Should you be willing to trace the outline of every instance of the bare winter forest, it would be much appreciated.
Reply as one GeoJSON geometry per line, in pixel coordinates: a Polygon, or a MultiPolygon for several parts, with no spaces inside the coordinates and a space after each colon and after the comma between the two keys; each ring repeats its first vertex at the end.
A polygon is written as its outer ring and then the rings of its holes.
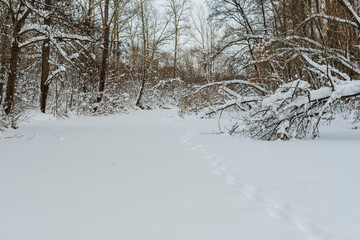
{"type": "Polygon", "coordinates": [[[360,0],[0,0],[0,240],[360,240],[360,163],[359,158],[360,128],[360,0]]]}
{"type": "Polygon", "coordinates": [[[256,139],[268,140],[313,137],[319,137],[318,127],[322,119],[331,120],[336,113],[352,114],[356,117],[359,110],[360,80],[360,2],[356,0],[208,0],[205,5],[185,0],[167,0],[161,1],[141,0],[0,0],[0,129],[15,127],[33,109],[63,117],[73,114],[82,115],[103,115],[122,112],[135,108],[148,109],[177,106],[182,114],[197,114],[201,117],[220,116],[224,111],[237,114],[240,123],[234,123],[229,132],[244,134],[256,139]]]}

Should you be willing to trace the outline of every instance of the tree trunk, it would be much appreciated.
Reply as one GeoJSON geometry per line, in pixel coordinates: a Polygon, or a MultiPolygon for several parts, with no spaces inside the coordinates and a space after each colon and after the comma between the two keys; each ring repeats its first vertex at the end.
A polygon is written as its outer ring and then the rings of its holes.
{"type": "Polygon", "coordinates": [[[146,63],[147,57],[147,45],[146,28],[144,12],[144,8],[143,1],[141,0],[140,10],[141,12],[142,29],[143,45],[143,52],[142,61],[143,73],[142,80],[139,92],[137,97],[136,106],[142,108],[141,104],[141,100],[142,98],[146,80],[147,76],[147,67],[146,63]]]}
{"type": "Polygon", "coordinates": [[[41,84],[41,89],[40,104],[40,108],[41,112],[45,113],[46,111],[46,107],[47,99],[48,95],[49,85],[47,82],[49,74],[49,64],[50,46],[50,42],[49,40],[45,40],[43,44],[42,51],[42,65],[41,84]]]}
{"type": "Polygon", "coordinates": [[[264,0],[261,0],[260,5],[261,3],[261,9],[263,20],[264,31],[267,36],[268,30],[267,21],[266,16],[264,2],[264,0]]]}
{"type": "MultiPolygon", "coordinates": [[[[11,44],[10,53],[10,68],[6,88],[6,92],[3,106],[5,111],[6,115],[10,114],[12,109],[11,109],[14,103],[15,87],[16,82],[17,78],[18,62],[18,58],[20,53],[19,40],[19,33],[25,21],[30,13],[29,8],[22,16],[20,19],[17,19],[18,16],[16,16],[12,12],[12,21],[13,19],[12,27],[13,25],[12,35],[13,39],[11,44]]],[[[22,4],[20,3],[19,10],[25,11],[22,8],[22,4]]],[[[35,2],[32,0],[32,4],[35,2]]]]}
{"type": "Polygon", "coordinates": [[[176,25],[175,34],[175,42],[174,55],[173,70],[174,71],[173,73],[173,77],[175,80],[177,73],[176,75],[177,63],[177,59],[178,55],[177,57],[178,51],[178,29],[176,25]]]}
{"type": "MultiPolygon", "coordinates": [[[[50,68],[49,64],[50,48],[50,41],[51,40],[47,39],[43,42],[42,51],[42,66],[41,81],[41,85],[40,108],[41,112],[45,113],[48,93],[49,87],[49,83],[47,83],[47,82],[49,75],[50,68]]],[[[50,11],[51,5],[51,0],[46,0],[45,3],[45,9],[46,11],[50,11]]],[[[44,23],[46,26],[50,26],[51,22],[51,20],[50,15],[48,18],[44,19],[44,23]]]]}
{"type": "MultiPolygon", "coordinates": [[[[108,23],[109,19],[109,0],[105,0],[104,17],[104,24],[103,22],[104,28],[104,46],[102,57],[102,61],[100,73],[99,89],[98,90],[99,94],[97,98],[97,103],[100,103],[103,97],[103,93],[105,89],[106,73],[107,73],[108,65],[109,45],[110,25],[110,23],[108,23]]],[[[96,112],[98,108],[99,107],[95,107],[93,112],[96,112]]]]}
{"type": "Polygon", "coordinates": [[[3,80],[0,80],[0,104],[1,106],[3,95],[3,89],[4,83],[3,85],[3,80]]]}
{"type": "MultiPolygon", "coordinates": [[[[4,104],[4,108],[6,115],[9,115],[13,104],[13,100],[15,92],[15,84],[17,77],[18,59],[20,51],[19,45],[16,37],[11,46],[10,68],[10,71],[8,77],[6,88],[6,92],[4,104]]],[[[13,30],[16,31],[16,30],[17,29],[13,30]]]]}
{"type": "Polygon", "coordinates": [[[7,50],[7,45],[6,41],[7,41],[5,36],[2,37],[1,47],[2,51],[1,52],[1,61],[0,78],[0,106],[2,103],[3,95],[5,79],[6,75],[7,63],[7,53],[6,48],[7,50]]]}

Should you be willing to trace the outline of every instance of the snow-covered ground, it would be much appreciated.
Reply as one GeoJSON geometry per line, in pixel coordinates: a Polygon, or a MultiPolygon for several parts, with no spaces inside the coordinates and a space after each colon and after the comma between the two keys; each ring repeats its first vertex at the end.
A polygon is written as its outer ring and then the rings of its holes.
{"type": "Polygon", "coordinates": [[[239,137],[208,134],[217,130],[217,120],[179,119],[174,110],[140,111],[129,114],[104,117],[81,117],[63,120],[49,120],[45,118],[34,118],[17,130],[5,132],[5,136],[15,136],[0,140],[0,240],[198,240],[358,240],[360,235],[360,159],[359,154],[360,134],[358,130],[349,130],[345,122],[340,121],[322,128],[320,140],[302,140],[266,142],[246,139],[239,137]]]}

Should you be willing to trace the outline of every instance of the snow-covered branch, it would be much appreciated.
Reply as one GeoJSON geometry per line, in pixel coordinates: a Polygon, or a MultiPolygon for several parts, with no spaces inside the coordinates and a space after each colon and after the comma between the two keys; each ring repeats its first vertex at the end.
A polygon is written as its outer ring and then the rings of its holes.
{"type": "Polygon", "coordinates": [[[358,28],[359,28],[359,24],[356,22],[355,22],[345,19],[333,16],[331,16],[323,14],[314,14],[306,19],[300,26],[301,26],[306,23],[314,19],[321,18],[329,20],[334,21],[341,23],[347,24],[353,27],[358,28]]]}
{"type": "Polygon", "coordinates": [[[287,84],[281,87],[273,94],[264,99],[261,104],[254,110],[250,114],[246,120],[247,126],[246,133],[255,138],[266,140],[301,138],[305,137],[307,133],[311,132],[313,137],[319,137],[318,126],[325,113],[330,113],[334,110],[334,106],[341,100],[351,98],[360,95],[360,80],[346,82],[342,80],[341,84],[335,85],[334,89],[331,87],[322,87],[313,91],[307,82],[298,80],[287,84]]]}
{"type": "Polygon", "coordinates": [[[30,38],[23,42],[19,43],[19,47],[22,48],[38,42],[46,40],[48,38],[45,36],[41,35],[39,36],[38,36],[30,38]]]}
{"type": "Polygon", "coordinates": [[[59,68],[52,72],[49,76],[45,83],[45,85],[49,85],[56,76],[61,73],[66,71],[66,68],[63,66],[59,66],[59,68]]]}
{"type": "Polygon", "coordinates": [[[181,83],[183,81],[179,78],[175,78],[171,79],[165,80],[160,80],[153,88],[152,86],[152,90],[155,90],[159,88],[163,88],[165,86],[169,84],[171,84],[175,82],[181,83]]]}
{"type": "Polygon", "coordinates": [[[242,106],[250,103],[255,103],[259,101],[261,101],[262,97],[254,96],[252,97],[244,97],[238,98],[231,100],[225,101],[225,103],[219,105],[208,107],[202,110],[198,115],[198,117],[203,118],[210,115],[215,114],[219,112],[235,106],[239,108],[244,111],[248,110],[242,106]]]}
{"type": "Polygon", "coordinates": [[[233,80],[229,80],[217,82],[206,84],[197,89],[194,93],[195,94],[196,94],[202,90],[209,87],[222,85],[224,86],[232,84],[240,84],[248,86],[256,89],[262,93],[264,94],[267,92],[266,89],[265,89],[258,84],[251,82],[243,80],[239,80],[235,79],[233,80]]]}
{"type": "Polygon", "coordinates": [[[353,7],[348,0],[339,0],[346,8],[351,15],[355,18],[357,24],[357,28],[360,29],[360,17],[357,13],[357,12],[353,7]]]}

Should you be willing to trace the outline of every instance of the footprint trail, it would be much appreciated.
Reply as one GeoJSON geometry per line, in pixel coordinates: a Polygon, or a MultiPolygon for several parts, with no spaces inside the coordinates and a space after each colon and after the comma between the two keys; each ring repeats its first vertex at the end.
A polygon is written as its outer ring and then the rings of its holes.
{"type": "Polygon", "coordinates": [[[203,145],[194,144],[194,138],[196,131],[193,127],[187,126],[185,135],[184,135],[179,138],[180,142],[188,146],[192,150],[200,152],[206,160],[207,159],[212,167],[212,173],[221,178],[228,184],[233,186],[240,190],[243,196],[249,200],[260,203],[265,206],[263,210],[270,219],[281,221],[285,221],[291,224],[303,234],[305,240],[329,240],[330,238],[313,222],[305,220],[299,216],[291,212],[291,209],[289,203],[280,201],[270,196],[265,195],[260,187],[256,186],[241,179],[241,176],[233,171],[226,161],[207,150],[203,145]]]}

